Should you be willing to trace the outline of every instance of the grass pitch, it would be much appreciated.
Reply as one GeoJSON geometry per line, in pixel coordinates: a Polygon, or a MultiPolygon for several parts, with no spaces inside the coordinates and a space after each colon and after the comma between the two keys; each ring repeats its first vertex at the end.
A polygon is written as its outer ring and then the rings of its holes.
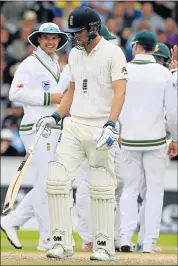
{"type": "MultiPolygon", "coordinates": [[[[75,248],[75,254],[72,258],[68,259],[61,260],[49,259],[45,257],[45,252],[40,252],[36,250],[38,243],[39,235],[37,231],[22,231],[22,229],[19,233],[19,238],[23,248],[22,250],[18,250],[11,246],[3,233],[1,233],[1,265],[178,265],[176,249],[178,239],[176,234],[172,235],[166,234],[162,234],[159,239],[158,244],[162,249],[162,254],[153,254],[129,253],[117,253],[116,261],[110,262],[93,262],[89,260],[90,252],[81,252],[82,242],[80,236],[76,233],[74,233],[74,237],[76,245],[75,248]]],[[[137,241],[137,235],[134,234],[133,241],[135,244],[137,241]]]]}

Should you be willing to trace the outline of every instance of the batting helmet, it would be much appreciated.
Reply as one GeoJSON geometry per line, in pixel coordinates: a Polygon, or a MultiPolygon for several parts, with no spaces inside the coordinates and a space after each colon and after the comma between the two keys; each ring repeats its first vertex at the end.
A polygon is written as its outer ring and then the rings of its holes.
{"type": "Polygon", "coordinates": [[[99,31],[101,23],[101,20],[97,12],[93,9],[89,7],[81,7],[74,9],[69,16],[68,21],[68,29],[65,30],[65,32],[70,33],[75,33],[80,31],[84,29],[88,30],[90,33],[92,26],[96,26],[98,30],[99,31]]]}

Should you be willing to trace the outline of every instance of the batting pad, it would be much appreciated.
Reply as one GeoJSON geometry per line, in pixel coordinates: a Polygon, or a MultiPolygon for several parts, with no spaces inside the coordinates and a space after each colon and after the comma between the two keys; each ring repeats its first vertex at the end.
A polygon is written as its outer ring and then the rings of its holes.
{"type": "Polygon", "coordinates": [[[90,168],[90,185],[89,187],[92,206],[92,210],[93,232],[93,253],[99,248],[105,249],[109,254],[115,254],[114,243],[114,235],[115,205],[115,187],[113,177],[105,168],[100,167],[98,168],[90,168]]]}
{"type": "Polygon", "coordinates": [[[57,162],[50,162],[48,168],[47,190],[49,207],[50,222],[51,234],[51,239],[52,247],[59,244],[62,245],[65,250],[72,250],[72,210],[73,204],[72,189],[71,182],[68,177],[67,172],[64,166],[57,162]]]}

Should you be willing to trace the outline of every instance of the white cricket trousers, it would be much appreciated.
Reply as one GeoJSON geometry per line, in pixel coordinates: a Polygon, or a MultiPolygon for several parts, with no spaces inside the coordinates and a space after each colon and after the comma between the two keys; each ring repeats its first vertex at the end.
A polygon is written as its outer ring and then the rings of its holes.
{"type": "MultiPolygon", "coordinates": [[[[84,242],[84,243],[88,243],[93,242],[92,230],[91,207],[91,200],[89,196],[89,184],[90,176],[88,160],[85,160],[80,166],[77,172],[75,183],[77,187],[76,196],[76,208],[77,222],[76,229],[79,234],[84,242]]],[[[120,205],[120,198],[122,190],[123,185],[123,181],[121,179],[122,176],[121,171],[121,162],[122,164],[121,151],[118,145],[116,149],[114,164],[115,164],[115,172],[117,180],[116,197],[116,208],[115,231],[115,241],[119,242],[120,240],[120,209],[119,211],[120,205]]]]}
{"type": "MultiPolygon", "coordinates": [[[[62,137],[60,142],[57,148],[57,158],[58,162],[66,168],[68,176],[70,180],[71,186],[74,181],[76,177],[79,166],[82,164],[87,157],[90,169],[97,169],[98,173],[98,179],[104,180],[102,185],[106,183],[105,179],[109,173],[110,177],[110,187],[114,191],[117,184],[115,175],[114,170],[114,166],[115,148],[108,150],[96,150],[96,146],[97,142],[94,140],[94,136],[96,135],[100,136],[103,130],[102,127],[91,126],[85,125],[81,123],[75,122],[72,117],[67,117],[64,121],[64,125],[62,137]],[[106,174],[103,175],[103,168],[106,174]]],[[[85,185],[86,192],[88,195],[88,181],[85,185]]],[[[111,229],[115,224],[111,222],[111,229]]],[[[96,179],[92,181],[98,183],[96,179]]],[[[91,239],[86,239],[87,242],[91,239]]],[[[90,210],[87,210],[88,212],[90,214],[90,210]]],[[[93,215],[92,210],[91,211],[91,215],[93,215]]],[[[104,212],[103,215],[107,215],[104,212]]],[[[113,229],[113,235],[114,233],[114,227],[113,229]]],[[[91,186],[91,179],[90,184],[91,186]]],[[[60,174],[59,177],[60,180],[60,174]]],[[[84,206],[81,207],[84,208],[84,206]]]]}
{"type": "Polygon", "coordinates": [[[120,213],[121,221],[120,230],[121,242],[121,246],[126,245],[130,245],[131,238],[136,228],[138,219],[138,215],[137,200],[140,190],[142,182],[143,174],[143,170],[145,176],[146,184],[145,207],[144,217],[145,221],[145,230],[143,242],[143,248],[151,250],[153,240],[160,227],[161,218],[163,202],[164,188],[164,180],[166,168],[167,156],[167,148],[163,148],[155,150],[143,151],[122,150],[122,155],[124,167],[122,172],[124,180],[124,187],[121,195],[120,204],[120,213]]]}
{"type": "Polygon", "coordinates": [[[80,166],[77,172],[76,178],[75,182],[77,187],[76,196],[76,213],[77,219],[76,230],[80,235],[84,243],[89,243],[93,241],[92,230],[91,206],[91,200],[89,194],[89,189],[90,171],[89,166],[87,158],[80,166]]]}
{"type": "MultiPolygon", "coordinates": [[[[30,174],[33,181],[33,188],[23,199],[14,211],[13,211],[8,215],[8,219],[11,225],[11,226],[15,226],[19,227],[25,224],[31,217],[35,216],[37,220],[39,228],[40,234],[40,241],[47,240],[50,236],[49,214],[48,205],[48,198],[46,192],[46,182],[48,166],[48,163],[55,160],[55,154],[59,137],[59,132],[51,132],[51,134],[47,139],[41,136],[39,141],[35,149],[34,155],[32,159],[31,164],[29,169],[31,172],[30,174]]],[[[26,150],[28,150],[29,146],[33,143],[35,134],[27,134],[29,135],[21,134],[20,136],[22,140],[26,150]]]]}
{"type": "Polygon", "coordinates": [[[112,181],[114,186],[116,187],[116,180],[114,170],[115,147],[109,150],[96,150],[96,146],[97,142],[94,140],[94,136],[96,135],[100,136],[104,128],[94,126],[90,126],[79,123],[74,121],[71,116],[64,119],[64,125],[62,137],[57,147],[57,151],[56,155],[57,159],[61,164],[65,166],[72,182],[75,180],[77,174],[78,168],[81,164],[87,157],[90,167],[102,167],[106,169],[111,175],[112,181]]]}

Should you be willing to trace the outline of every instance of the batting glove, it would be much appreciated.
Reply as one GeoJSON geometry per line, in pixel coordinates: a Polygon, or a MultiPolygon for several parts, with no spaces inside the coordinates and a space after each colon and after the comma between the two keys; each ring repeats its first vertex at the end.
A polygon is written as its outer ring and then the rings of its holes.
{"type": "Polygon", "coordinates": [[[117,125],[116,127],[116,123],[110,120],[108,120],[106,124],[104,126],[103,130],[99,139],[97,142],[96,149],[105,150],[111,149],[111,148],[117,140],[118,142],[119,136],[119,131],[117,125]]]}
{"type": "Polygon", "coordinates": [[[56,125],[61,119],[58,113],[56,113],[56,112],[51,115],[53,116],[48,116],[42,117],[34,124],[32,129],[35,133],[36,132],[38,131],[40,127],[44,127],[44,129],[43,134],[42,132],[43,137],[49,137],[49,136],[51,133],[51,128],[56,126],[56,125]]]}

